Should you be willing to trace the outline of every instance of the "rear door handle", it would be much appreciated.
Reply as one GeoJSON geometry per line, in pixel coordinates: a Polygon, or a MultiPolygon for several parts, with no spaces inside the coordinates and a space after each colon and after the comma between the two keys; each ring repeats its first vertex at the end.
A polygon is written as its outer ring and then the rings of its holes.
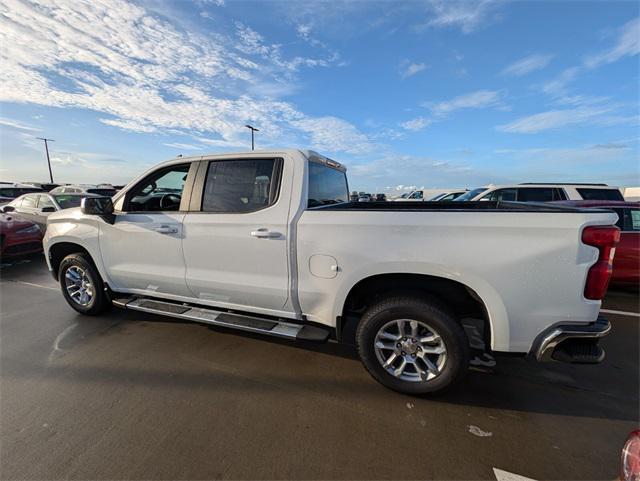
{"type": "Polygon", "coordinates": [[[258,238],[276,238],[280,237],[280,234],[276,232],[272,232],[265,228],[260,228],[256,230],[251,232],[251,236],[258,238]]]}
{"type": "Polygon", "coordinates": [[[176,227],[172,227],[167,225],[162,225],[153,229],[155,230],[155,231],[162,234],[173,234],[178,233],[178,229],[176,227]]]}

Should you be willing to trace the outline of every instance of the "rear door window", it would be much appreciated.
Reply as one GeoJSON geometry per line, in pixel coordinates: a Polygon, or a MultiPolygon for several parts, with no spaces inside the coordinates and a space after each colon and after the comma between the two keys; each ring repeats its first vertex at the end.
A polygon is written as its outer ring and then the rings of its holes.
{"type": "Polygon", "coordinates": [[[280,171],[282,163],[279,159],[239,159],[233,160],[210,161],[208,168],[202,204],[202,211],[207,212],[230,213],[245,213],[254,212],[268,207],[276,202],[278,196],[280,171]]]}
{"type": "Polygon", "coordinates": [[[634,232],[640,232],[640,209],[624,209],[624,224],[623,231],[634,232]]]}
{"type": "Polygon", "coordinates": [[[512,189],[508,188],[509,189],[498,189],[489,193],[489,194],[485,195],[482,199],[486,199],[492,201],[516,201],[516,189],[512,189]]]}
{"type": "Polygon", "coordinates": [[[518,196],[517,200],[520,202],[546,202],[554,200],[554,191],[557,189],[551,188],[518,188],[518,196]]]}
{"type": "Polygon", "coordinates": [[[624,198],[620,190],[611,188],[577,188],[576,190],[584,200],[607,200],[624,201],[624,198]]]}
{"type": "Polygon", "coordinates": [[[37,203],[37,200],[35,195],[26,195],[23,199],[23,201],[21,207],[24,208],[35,208],[37,203]]]}

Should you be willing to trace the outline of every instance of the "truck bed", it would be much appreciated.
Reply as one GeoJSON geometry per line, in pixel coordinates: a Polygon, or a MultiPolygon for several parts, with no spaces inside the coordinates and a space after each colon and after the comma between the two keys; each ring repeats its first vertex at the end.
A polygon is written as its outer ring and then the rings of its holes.
{"type": "Polygon", "coordinates": [[[459,212],[487,211],[498,212],[522,212],[581,213],[597,211],[603,213],[603,209],[587,209],[578,207],[554,205],[540,202],[511,202],[489,201],[457,202],[435,202],[387,201],[385,202],[349,202],[316,207],[310,209],[313,210],[352,211],[403,211],[427,211],[432,212],[436,211],[459,212]]]}

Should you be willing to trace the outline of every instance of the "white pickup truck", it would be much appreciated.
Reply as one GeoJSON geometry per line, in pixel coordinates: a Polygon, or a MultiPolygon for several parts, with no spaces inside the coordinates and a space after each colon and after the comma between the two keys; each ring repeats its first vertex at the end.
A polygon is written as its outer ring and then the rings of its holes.
{"type": "Polygon", "coordinates": [[[605,355],[597,340],[608,332],[611,325],[598,314],[606,290],[618,233],[615,213],[538,204],[490,202],[444,203],[350,203],[345,167],[312,151],[283,150],[183,158],[161,163],[130,183],[113,198],[84,198],[82,207],[50,214],[44,244],[48,265],[69,305],[82,314],[96,315],[111,305],[306,342],[334,340],[355,343],[362,362],[375,379],[393,390],[414,394],[438,391],[461,379],[473,355],[484,352],[522,353],[541,361],[600,362],[605,355]]]}

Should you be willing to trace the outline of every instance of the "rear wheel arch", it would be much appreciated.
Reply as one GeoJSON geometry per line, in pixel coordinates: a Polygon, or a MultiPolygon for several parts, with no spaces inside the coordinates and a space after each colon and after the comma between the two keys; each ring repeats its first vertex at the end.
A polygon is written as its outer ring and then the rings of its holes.
{"type": "Polygon", "coordinates": [[[336,334],[341,341],[348,342],[353,342],[360,319],[368,307],[376,303],[382,298],[394,295],[410,296],[425,299],[440,305],[442,309],[448,311],[459,321],[465,318],[479,319],[483,321],[483,340],[488,349],[491,345],[491,322],[487,307],[484,302],[476,292],[465,284],[446,278],[424,274],[406,273],[386,273],[367,277],[357,282],[350,290],[343,304],[336,334]]]}

